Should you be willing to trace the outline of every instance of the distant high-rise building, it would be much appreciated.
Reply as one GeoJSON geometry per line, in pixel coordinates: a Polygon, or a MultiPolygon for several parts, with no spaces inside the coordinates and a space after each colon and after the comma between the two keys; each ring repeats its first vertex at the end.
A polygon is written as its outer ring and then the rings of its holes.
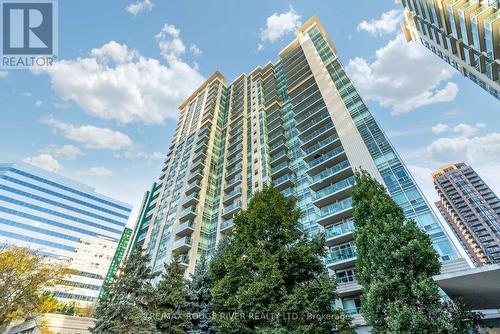
{"type": "MultiPolygon", "coordinates": [[[[126,253],[130,240],[132,232],[132,229],[129,228],[125,228],[122,235],[120,239],[107,273],[105,278],[105,282],[109,284],[113,282],[122,262],[125,257],[126,253]]],[[[102,295],[104,291],[102,289],[100,295],[102,295]]]]}
{"type": "Polygon", "coordinates": [[[53,289],[55,296],[63,302],[76,301],[80,307],[85,307],[96,301],[121,236],[131,211],[131,206],[97,193],[94,189],[80,183],[30,165],[3,163],[0,167],[0,243],[29,248],[41,254],[69,261],[69,267],[76,272],[66,278],[64,284],[53,289]]]}
{"type": "Polygon", "coordinates": [[[500,263],[500,200],[475,171],[468,165],[464,163],[448,164],[432,173],[433,181],[439,196],[439,201],[435,203],[477,266],[488,264],[500,263]]]}
{"type": "Polygon", "coordinates": [[[355,279],[356,248],[353,237],[352,206],[351,193],[356,169],[363,168],[384,185],[408,217],[414,218],[421,228],[429,234],[446,271],[469,266],[454,245],[427,203],[408,171],[353,86],[335,52],[335,48],[317,18],[313,17],[296,32],[296,38],[280,53],[278,62],[258,67],[248,74],[242,74],[229,85],[218,71],[207,79],[180,107],[180,117],[160,179],[145,196],[142,212],[134,234],[134,242],[151,256],[151,265],[155,272],[161,271],[165,263],[178,255],[189,273],[193,272],[197,260],[214,249],[219,240],[230,233],[234,227],[233,218],[238,211],[246,208],[253,193],[271,184],[288,197],[293,197],[302,212],[301,227],[305,233],[325,233],[329,250],[326,265],[339,279],[340,306],[353,315],[358,313],[361,290],[355,279]]]}
{"type": "Polygon", "coordinates": [[[500,99],[500,14],[499,7],[500,1],[496,0],[395,0],[403,3],[405,10],[405,21],[402,25],[407,41],[418,41],[434,53],[498,99],[500,99]]]}

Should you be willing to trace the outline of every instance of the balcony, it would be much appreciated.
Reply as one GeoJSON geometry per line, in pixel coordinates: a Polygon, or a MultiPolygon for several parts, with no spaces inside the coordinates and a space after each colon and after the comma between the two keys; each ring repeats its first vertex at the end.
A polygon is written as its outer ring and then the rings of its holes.
{"type": "Polygon", "coordinates": [[[177,226],[175,230],[175,234],[180,237],[190,235],[194,230],[194,222],[192,221],[188,221],[183,223],[182,224],[177,226]]]}
{"type": "Polygon", "coordinates": [[[189,255],[187,254],[183,254],[177,257],[177,258],[180,264],[185,267],[187,268],[189,265],[189,255]]]}
{"type": "Polygon", "coordinates": [[[350,176],[354,174],[347,159],[337,164],[324,170],[318,174],[314,175],[312,179],[311,190],[317,191],[322,188],[324,184],[329,184],[337,182],[350,176]]]}
{"type": "Polygon", "coordinates": [[[340,146],[340,141],[338,135],[339,134],[335,134],[331,136],[318,142],[314,145],[308,148],[303,150],[305,154],[304,159],[307,162],[312,160],[317,156],[323,154],[336,147],[340,146]]]}
{"type": "Polygon", "coordinates": [[[318,117],[317,117],[313,120],[306,122],[301,123],[301,129],[297,124],[297,127],[301,133],[301,135],[307,136],[308,135],[314,131],[328,124],[331,124],[331,118],[329,114],[327,113],[323,113],[318,117]]]}
{"type": "Polygon", "coordinates": [[[277,178],[285,174],[291,173],[292,171],[289,162],[286,161],[276,166],[271,169],[271,173],[272,177],[277,178]]]}
{"type": "Polygon", "coordinates": [[[183,237],[175,241],[172,250],[172,252],[179,253],[184,253],[190,250],[192,246],[192,241],[191,237],[187,236],[185,237],[183,237]]]}
{"type": "Polygon", "coordinates": [[[194,192],[185,197],[182,201],[182,206],[186,207],[190,206],[199,202],[199,196],[197,192],[194,192]]]}
{"type": "Polygon", "coordinates": [[[239,175],[230,180],[226,182],[225,190],[226,192],[230,192],[234,187],[242,182],[242,177],[243,176],[239,175]]]}
{"type": "Polygon", "coordinates": [[[240,163],[230,169],[226,172],[225,179],[227,180],[233,177],[238,173],[242,171],[242,164],[240,163]]]}
{"type": "Polygon", "coordinates": [[[197,211],[196,206],[191,206],[182,211],[179,220],[182,221],[193,220],[196,216],[197,215],[197,211]]]}
{"type": "Polygon", "coordinates": [[[338,282],[337,285],[337,293],[339,297],[352,296],[353,294],[361,292],[363,288],[355,279],[353,281],[345,282],[338,282]]]}
{"type": "Polygon", "coordinates": [[[242,148],[243,150],[243,144],[242,146],[241,144],[237,146],[232,149],[228,152],[227,153],[227,158],[230,159],[236,154],[240,152],[241,152],[242,148]]]}
{"type": "Polygon", "coordinates": [[[346,242],[353,239],[353,233],[355,229],[353,220],[350,219],[345,221],[325,228],[325,238],[328,246],[332,246],[332,245],[346,242]]]}
{"type": "Polygon", "coordinates": [[[222,223],[220,232],[227,235],[228,234],[232,232],[235,226],[234,221],[234,219],[231,219],[227,220],[222,223]]]}
{"type": "Polygon", "coordinates": [[[190,172],[192,172],[199,168],[202,169],[204,169],[205,165],[205,161],[203,160],[198,160],[197,162],[193,163],[191,167],[190,172]]]}
{"type": "Polygon", "coordinates": [[[192,162],[193,160],[193,163],[198,161],[199,160],[204,160],[207,156],[205,151],[200,151],[202,152],[199,152],[194,156],[192,162]]]}
{"type": "Polygon", "coordinates": [[[336,270],[347,268],[355,265],[356,257],[356,245],[342,245],[344,246],[339,246],[331,249],[328,256],[326,257],[325,262],[329,269],[336,270]]]}
{"type": "Polygon", "coordinates": [[[274,180],[273,179],[273,183],[274,187],[280,190],[287,188],[292,187],[295,185],[293,177],[288,174],[286,174],[282,176],[274,180]]]}
{"type": "Polygon", "coordinates": [[[316,95],[313,99],[309,98],[312,96],[308,96],[309,99],[302,100],[307,102],[303,104],[301,103],[293,106],[295,111],[295,118],[299,124],[304,121],[322,109],[326,109],[326,105],[323,103],[323,99],[318,89],[311,95],[316,95]],[[302,108],[297,108],[300,106],[302,108]]]}
{"type": "Polygon", "coordinates": [[[199,180],[194,181],[196,182],[192,182],[188,184],[188,188],[186,189],[185,194],[188,195],[195,191],[197,191],[201,190],[201,186],[202,182],[199,180]]]}
{"type": "Polygon", "coordinates": [[[315,196],[314,202],[312,203],[318,207],[322,207],[328,204],[336,201],[347,196],[350,196],[352,188],[355,182],[355,176],[351,176],[346,179],[330,185],[318,191],[315,196]]]}
{"type": "Polygon", "coordinates": [[[340,162],[347,159],[344,150],[342,146],[338,146],[332,150],[317,157],[313,160],[309,162],[309,168],[306,172],[311,176],[313,176],[325,169],[339,163],[340,162]]]}
{"type": "Polygon", "coordinates": [[[270,135],[273,133],[278,130],[283,131],[284,131],[284,129],[283,122],[281,121],[275,124],[267,130],[270,135]]]}
{"type": "Polygon", "coordinates": [[[288,149],[288,147],[286,141],[287,140],[282,140],[278,142],[269,147],[269,152],[270,154],[274,154],[284,149],[288,149]]]}
{"type": "Polygon", "coordinates": [[[301,137],[302,142],[301,147],[304,150],[318,142],[334,134],[336,130],[335,129],[333,125],[334,124],[327,124],[305,136],[301,137]]]}
{"type": "Polygon", "coordinates": [[[238,187],[233,190],[225,195],[223,198],[223,204],[226,204],[230,202],[241,195],[242,194],[242,190],[241,187],[238,187]]]}
{"type": "Polygon", "coordinates": [[[287,188],[283,190],[282,193],[285,198],[294,198],[292,199],[297,200],[297,196],[296,196],[294,188],[287,188]]]}
{"type": "Polygon", "coordinates": [[[347,218],[352,216],[352,198],[347,198],[337,202],[324,207],[319,210],[319,216],[316,222],[321,225],[326,226],[347,218]]]}
{"type": "Polygon", "coordinates": [[[285,161],[290,161],[290,157],[288,155],[286,151],[280,151],[279,153],[273,156],[272,157],[270,161],[271,166],[273,167],[285,161]]]}
{"type": "Polygon", "coordinates": [[[242,202],[243,201],[239,200],[237,201],[236,201],[232,204],[231,205],[224,208],[223,211],[222,217],[226,219],[227,219],[233,216],[237,211],[241,209],[242,203],[242,202]]]}
{"type": "Polygon", "coordinates": [[[189,179],[188,177],[188,182],[190,182],[194,180],[202,180],[203,178],[203,171],[202,169],[198,169],[196,170],[190,174],[189,179]]]}
{"type": "Polygon", "coordinates": [[[280,139],[285,139],[285,135],[284,132],[278,132],[268,137],[268,144],[270,145],[274,145],[275,142],[280,139]]]}
{"type": "Polygon", "coordinates": [[[242,155],[240,154],[228,160],[226,166],[227,168],[231,168],[235,164],[240,161],[242,160],[242,155]]]}

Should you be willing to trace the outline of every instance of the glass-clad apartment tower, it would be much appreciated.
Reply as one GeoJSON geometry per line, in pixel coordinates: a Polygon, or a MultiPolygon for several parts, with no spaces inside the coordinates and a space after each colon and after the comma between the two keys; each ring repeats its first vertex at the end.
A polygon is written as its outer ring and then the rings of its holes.
{"type": "Polygon", "coordinates": [[[324,263],[339,278],[343,307],[356,314],[359,303],[359,287],[355,282],[354,266],[356,255],[356,247],[353,241],[352,203],[351,192],[354,181],[354,169],[364,168],[386,186],[394,199],[430,236],[446,270],[469,267],[449,236],[432,211],[401,160],[362,100],[345,72],[332,44],[317,18],[313,17],[296,32],[296,38],[280,53],[278,62],[258,67],[248,74],[242,74],[229,85],[219,71],[215,73],[181,105],[178,125],[159,182],[146,194],[141,217],[137,226],[135,242],[151,256],[153,269],[160,272],[164,262],[178,255],[190,273],[202,254],[211,252],[220,238],[232,233],[234,214],[245,208],[252,194],[267,184],[272,184],[286,196],[294,197],[303,214],[301,224],[303,231],[310,233],[325,233],[330,252],[324,263]]]}
{"type": "Polygon", "coordinates": [[[474,170],[471,166],[464,163],[457,163],[447,165],[432,173],[433,183],[440,199],[436,204],[466,250],[477,266],[500,263],[500,200],[497,196],[474,170]]]}
{"type": "Polygon", "coordinates": [[[431,51],[495,97],[500,100],[500,0],[395,0],[402,3],[405,9],[405,22],[401,25],[407,41],[415,40],[420,42],[431,51]]]}

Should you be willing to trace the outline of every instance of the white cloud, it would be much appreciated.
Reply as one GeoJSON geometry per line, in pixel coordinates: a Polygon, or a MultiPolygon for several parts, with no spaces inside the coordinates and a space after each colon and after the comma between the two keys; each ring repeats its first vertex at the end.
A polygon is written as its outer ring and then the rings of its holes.
{"type": "Polygon", "coordinates": [[[91,176],[112,176],[112,171],[104,167],[100,166],[96,167],[92,167],[84,171],[77,172],[78,175],[91,176]]]}
{"type": "Polygon", "coordinates": [[[53,144],[52,144],[45,148],[40,150],[41,153],[44,153],[49,154],[57,158],[60,158],[68,160],[75,160],[78,156],[83,155],[83,153],[78,147],[71,145],[66,145],[60,146],[53,144]]]}
{"type": "Polygon", "coordinates": [[[449,128],[450,127],[446,124],[438,123],[440,124],[433,125],[431,129],[433,133],[438,134],[440,134],[447,131],[449,128]]]}
{"type": "Polygon", "coordinates": [[[176,119],[178,114],[178,106],[205,80],[196,66],[191,66],[179,58],[185,51],[185,47],[179,36],[180,31],[173,26],[166,25],[161,33],[157,35],[158,41],[162,54],[166,55],[167,65],[161,64],[158,60],[141,56],[137,51],[131,50],[125,45],[112,41],[97,49],[91,51],[89,57],[72,60],[62,60],[50,67],[34,69],[35,74],[47,73],[50,77],[53,89],[63,104],[73,102],[88,114],[106,119],[115,119],[122,123],[141,122],[148,124],[162,124],[167,118],[176,119]]]}
{"type": "Polygon", "coordinates": [[[71,107],[71,103],[67,102],[54,102],[56,103],[52,103],[52,107],[56,109],[62,110],[67,109],[71,107]]]}
{"type": "Polygon", "coordinates": [[[8,76],[8,72],[6,71],[0,71],[0,78],[4,78],[8,76]]]}
{"type": "Polygon", "coordinates": [[[61,132],[64,137],[71,140],[84,144],[86,147],[96,149],[107,149],[116,150],[127,147],[132,146],[132,140],[127,135],[117,131],[114,131],[108,128],[102,128],[89,125],[85,125],[77,127],[57,120],[51,116],[48,116],[41,119],[42,123],[49,125],[57,132],[61,132]]]}
{"type": "Polygon", "coordinates": [[[496,132],[492,132],[483,136],[478,136],[470,138],[462,136],[456,137],[444,137],[436,140],[426,147],[423,153],[433,162],[438,163],[447,163],[455,161],[465,161],[472,164],[477,163],[481,164],[495,162],[499,164],[499,171],[500,169],[500,133],[496,132]]]}
{"type": "Polygon", "coordinates": [[[40,154],[40,155],[23,159],[23,162],[42,168],[53,172],[58,172],[62,167],[58,161],[52,156],[49,154],[40,154]]]}
{"type": "Polygon", "coordinates": [[[374,19],[369,22],[365,20],[360,23],[357,27],[357,31],[364,31],[368,32],[371,36],[381,36],[395,32],[400,25],[403,18],[403,11],[398,9],[394,9],[383,13],[379,19],[374,19]]]}
{"type": "Polygon", "coordinates": [[[35,106],[39,108],[43,106],[43,101],[39,100],[36,100],[35,105],[35,106]]]}
{"type": "Polygon", "coordinates": [[[275,13],[268,17],[266,23],[266,28],[261,28],[260,35],[260,43],[258,47],[258,51],[263,50],[265,42],[273,43],[279,40],[286,34],[294,31],[301,26],[301,16],[296,12],[292,6],[290,6],[288,11],[281,14],[275,13]]]}
{"type": "Polygon", "coordinates": [[[117,158],[136,159],[157,160],[161,160],[165,158],[166,157],[166,153],[160,152],[151,152],[136,151],[128,150],[122,153],[118,152],[113,155],[117,158]]]}
{"type": "Polygon", "coordinates": [[[463,123],[462,123],[460,124],[459,124],[453,128],[453,132],[454,132],[466,137],[471,137],[475,135],[478,131],[478,128],[475,127],[471,125],[463,123]]]}
{"type": "Polygon", "coordinates": [[[22,96],[29,97],[33,96],[32,95],[32,93],[30,92],[26,92],[22,93],[22,96]]]}
{"type": "Polygon", "coordinates": [[[126,8],[126,10],[135,16],[144,11],[151,11],[154,5],[152,1],[150,0],[141,0],[137,2],[129,4],[126,8]]]}
{"type": "Polygon", "coordinates": [[[201,49],[195,44],[190,44],[190,47],[189,48],[191,53],[195,55],[201,55],[202,53],[201,49]]]}
{"type": "Polygon", "coordinates": [[[364,59],[358,57],[350,60],[346,70],[356,84],[363,97],[377,102],[384,107],[391,108],[394,114],[399,114],[412,111],[423,106],[455,100],[458,90],[457,85],[451,82],[447,82],[455,73],[454,69],[444,63],[418,43],[406,43],[401,33],[396,38],[392,40],[385,46],[376,51],[374,61],[370,64],[364,59]]]}
{"type": "Polygon", "coordinates": [[[170,60],[176,60],[186,52],[186,48],[180,36],[180,30],[173,25],[165,24],[161,31],[155,36],[162,55],[165,59],[170,60]]]}

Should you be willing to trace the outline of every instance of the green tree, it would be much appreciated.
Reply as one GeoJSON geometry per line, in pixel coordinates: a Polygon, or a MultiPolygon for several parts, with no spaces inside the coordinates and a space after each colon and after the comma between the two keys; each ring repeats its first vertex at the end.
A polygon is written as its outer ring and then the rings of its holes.
{"type": "Polygon", "coordinates": [[[274,334],[333,333],[336,327],[345,331],[351,331],[348,319],[343,317],[342,313],[332,307],[336,296],[336,287],[335,280],[329,277],[321,260],[326,254],[324,237],[309,238],[299,230],[300,211],[292,200],[284,197],[279,190],[272,188],[265,188],[262,192],[256,193],[250,202],[247,210],[242,212],[235,217],[235,231],[233,239],[224,247],[224,251],[210,263],[210,273],[213,280],[212,294],[217,326],[220,333],[248,334],[259,333],[274,334]]]}
{"type": "Polygon", "coordinates": [[[0,327],[8,325],[13,318],[24,318],[32,315],[36,313],[43,313],[57,308],[57,302],[50,293],[43,292],[55,286],[62,283],[65,276],[73,272],[67,268],[67,263],[55,260],[46,256],[41,256],[26,248],[12,247],[0,247],[0,327]]]}
{"type": "Polygon", "coordinates": [[[151,281],[154,277],[148,264],[148,257],[142,254],[140,250],[131,254],[124,267],[119,277],[110,285],[105,283],[103,288],[105,292],[98,302],[94,315],[96,322],[93,328],[90,329],[93,334],[148,334],[157,333],[152,317],[154,309],[154,289],[151,284],[151,281]]]}
{"type": "Polygon", "coordinates": [[[217,333],[215,323],[212,319],[210,309],[212,306],[212,297],[211,290],[212,281],[208,269],[208,265],[206,259],[202,257],[191,279],[189,287],[189,292],[187,308],[188,316],[187,333],[192,334],[213,334],[217,333]]]}
{"type": "Polygon", "coordinates": [[[186,311],[186,306],[188,295],[188,283],[184,276],[184,269],[178,258],[174,258],[170,263],[165,265],[165,269],[157,286],[155,292],[155,309],[157,316],[156,326],[159,332],[170,334],[179,334],[186,333],[187,320],[186,311]]]}
{"type": "Polygon", "coordinates": [[[374,179],[367,172],[363,171],[356,173],[356,185],[353,191],[354,219],[356,229],[357,265],[356,263],[357,278],[364,289],[362,300],[362,313],[369,324],[373,326],[373,333],[413,333],[423,334],[466,333],[464,323],[475,316],[457,304],[441,302],[438,287],[431,278],[440,272],[440,265],[437,254],[428,235],[420,230],[415,221],[406,218],[402,210],[392,199],[383,186],[374,179]]]}

